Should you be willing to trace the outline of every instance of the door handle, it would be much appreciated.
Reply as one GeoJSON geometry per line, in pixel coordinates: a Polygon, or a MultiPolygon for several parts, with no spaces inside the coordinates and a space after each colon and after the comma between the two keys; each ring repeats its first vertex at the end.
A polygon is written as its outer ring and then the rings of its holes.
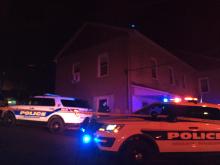
{"type": "Polygon", "coordinates": [[[189,129],[196,130],[200,128],[197,127],[188,127],[189,129]]]}

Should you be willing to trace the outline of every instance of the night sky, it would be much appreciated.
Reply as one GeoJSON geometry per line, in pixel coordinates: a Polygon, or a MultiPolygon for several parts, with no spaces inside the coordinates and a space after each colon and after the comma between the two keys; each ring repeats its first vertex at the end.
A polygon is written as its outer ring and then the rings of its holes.
{"type": "Polygon", "coordinates": [[[136,24],[136,29],[154,41],[182,58],[192,53],[199,56],[206,56],[218,58],[220,51],[220,1],[218,0],[139,0],[132,1],[124,0],[89,0],[56,1],[34,0],[1,0],[0,5],[0,20],[1,24],[0,31],[0,52],[1,58],[0,67],[1,71],[12,72],[18,72],[19,68],[25,70],[32,70],[38,68],[38,70],[43,70],[53,65],[53,61],[54,57],[82,24],[86,22],[94,22],[123,27],[128,27],[132,24],[136,24]],[[14,71],[12,68],[16,68],[14,71]]]}
{"type": "Polygon", "coordinates": [[[141,0],[131,1],[121,0],[115,1],[95,0],[91,1],[85,0],[63,1],[53,1],[49,2],[36,0],[28,1],[2,0],[1,9],[1,20],[2,18],[1,36],[1,56],[5,54],[10,58],[18,60],[17,62],[27,63],[41,63],[43,58],[47,62],[52,60],[57,53],[70,38],[79,27],[85,22],[95,22],[124,27],[129,27],[129,24],[135,24],[137,29],[153,40],[171,51],[177,50],[202,54],[218,51],[220,42],[220,0],[209,0],[205,1],[199,0],[190,1],[184,0],[141,0]]]}

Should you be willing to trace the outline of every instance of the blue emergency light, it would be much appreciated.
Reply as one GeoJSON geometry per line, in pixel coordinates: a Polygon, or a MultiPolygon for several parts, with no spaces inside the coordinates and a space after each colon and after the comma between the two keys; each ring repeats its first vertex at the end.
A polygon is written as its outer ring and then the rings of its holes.
{"type": "Polygon", "coordinates": [[[91,142],[92,140],[92,139],[91,135],[87,134],[83,135],[82,139],[83,143],[87,144],[91,142]]]}
{"type": "Polygon", "coordinates": [[[167,98],[163,98],[163,102],[165,103],[169,101],[169,99],[167,98]]]}

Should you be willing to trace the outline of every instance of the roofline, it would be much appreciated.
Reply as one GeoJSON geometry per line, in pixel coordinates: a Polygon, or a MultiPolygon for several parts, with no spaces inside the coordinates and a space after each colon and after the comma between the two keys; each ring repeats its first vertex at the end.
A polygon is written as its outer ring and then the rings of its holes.
{"type": "Polygon", "coordinates": [[[128,32],[128,33],[132,31],[134,29],[125,28],[111,25],[109,25],[101,23],[88,22],[84,23],[87,25],[100,26],[113,29],[122,31],[127,32],[128,32]]]}
{"type": "Polygon", "coordinates": [[[72,42],[76,40],[76,39],[86,26],[86,23],[85,23],[80,27],[82,28],[79,28],[75,34],[74,33],[73,37],[70,38],[69,41],[65,42],[67,43],[63,45],[65,46],[58,52],[59,53],[55,56],[54,61],[56,64],[58,60],[58,59],[64,52],[71,44],[72,42]]]}
{"type": "Polygon", "coordinates": [[[168,55],[171,56],[180,62],[184,65],[190,68],[195,71],[197,70],[190,65],[177,57],[170,52],[166,49],[161,46],[141,33],[137,30],[136,29],[132,29],[120,27],[108,25],[100,23],[86,22],[85,22],[74,35],[70,39],[59,52],[56,56],[55,55],[54,61],[56,64],[59,58],[70,45],[76,40],[79,35],[84,29],[86,26],[91,25],[96,26],[100,26],[117,30],[123,31],[128,33],[129,34],[136,34],[148,42],[149,42],[156,47],[163,51],[168,55]]]}
{"type": "Polygon", "coordinates": [[[68,40],[62,49],[61,49],[55,57],[54,60],[54,61],[56,64],[59,58],[64,52],[77,38],[84,29],[86,26],[91,25],[96,26],[100,26],[113,29],[123,31],[129,33],[132,31],[129,29],[124,28],[120,27],[113,26],[100,23],[86,22],[77,30],[77,32],[72,36],[74,37],[71,37],[69,41],[68,40]]]}
{"type": "Polygon", "coordinates": [[[69,100],[74,100],[77,98],[72,97],[58,96],[48,96],[42,95],[38,95],[36,96],[31,97],[34,98],[57,98],[69,100]]]}
{"type": "Polygon", "coordinates": [[[157,49],[158,48],[164,52],[168,55],[171,56],[186,66],[190,68],[195,71],[196,71],[196,69],[192,67],[192,66],[180,59],[174,55],[172,54],[174,53],[169,52],[169,51],[153,41],[138,31],[136,30],[134,30],[135,35],[136,34],[148,42],[149,42],[154,45],[157,49]]]}

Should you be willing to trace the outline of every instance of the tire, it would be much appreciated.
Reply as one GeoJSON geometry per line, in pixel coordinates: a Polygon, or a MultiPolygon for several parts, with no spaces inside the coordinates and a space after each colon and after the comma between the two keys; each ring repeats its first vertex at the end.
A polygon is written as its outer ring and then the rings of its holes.
{"type": "Polygon", "coordinates": [[[15,126],[16,122],[16,119],[13,113],[11,112],[6,112],[3,117],[3,125],[9,127],[15,126]]]}
{"type": "Polygon", "coordinates": [[[133,165],[135,164],[140,165],[145,164],[143,165],[148,165],[152,164],[151,162],[153,157],[155,153],[155,151],[151,143],[146,141],[143,139],[137,137],[137,138],[130,140],[123,146],[120,152],[120,159],[123,163],[124,164],[133,165]]]}
{"type": "Polygon", "coordinates": [[[64,132],[64,123],[62,119],[58,117],[54,118],[53,118],[49,121],[48,126],[50,132],[54,134],[59,134],[64,132]]]}

